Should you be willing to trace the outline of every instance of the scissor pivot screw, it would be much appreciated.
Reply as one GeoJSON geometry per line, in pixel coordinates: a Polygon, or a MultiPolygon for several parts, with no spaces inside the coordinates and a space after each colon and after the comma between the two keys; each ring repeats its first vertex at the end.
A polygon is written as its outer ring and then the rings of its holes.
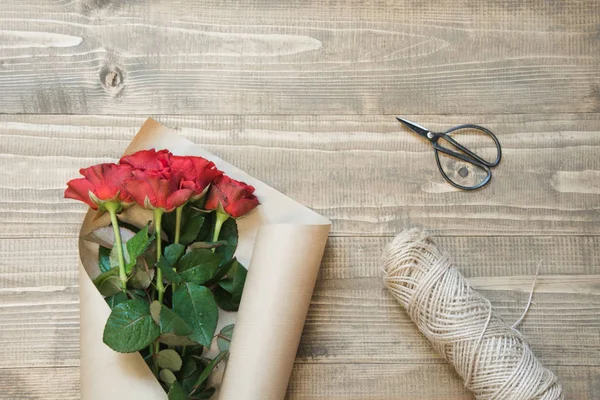
{"type": "Polygon", "coordinates": [[[427,136],[429,139],[433,139],[434,138],[434,134],[431,132],[429,132],[428,131],[427,136]]]}

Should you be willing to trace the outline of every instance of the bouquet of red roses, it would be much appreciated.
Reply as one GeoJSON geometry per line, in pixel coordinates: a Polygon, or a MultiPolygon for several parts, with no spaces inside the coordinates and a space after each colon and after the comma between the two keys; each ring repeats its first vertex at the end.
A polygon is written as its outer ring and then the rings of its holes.
{"type": "Polygon", "coordinates": [[[98,212],[98,217],[109,213],[114,239],[112,247],[100,246],[98,256],[100,275],[94,278],[94,283],[112,310],[104,329],[103,342],[117,352],[127,353],[140,352],[155,375],[161,382],[170,399],[208,399],[215,390],[207,387],[207,380],[216,365],[227,356],[233,325],[225,326],[217,336],[220,352],[212,359],[203,358],[204,349],[210,347],[217,327],[218,308],[228,311],[238,311],[247,271],[234,256],[238,238],[236,219],[246,215],[259,204],[253,187],[228,177],[211,162],[201,157],[174,155],[166,150],[144,150],[122,158],[118,164],[99,164],[79,171],[84,177],[69,181],[64,196],[82,201],[98,212]],[[120,215],[126,208],[137,206],[152,211],[153,218],[144,226],[134,226],[120,219],[120,215]]]}

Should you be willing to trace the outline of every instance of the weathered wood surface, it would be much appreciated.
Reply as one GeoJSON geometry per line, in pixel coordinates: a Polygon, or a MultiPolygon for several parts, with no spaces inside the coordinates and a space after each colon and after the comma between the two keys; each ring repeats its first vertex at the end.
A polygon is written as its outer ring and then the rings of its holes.
{"type": "MultiPolygon", "coordinates": [[[[448,117],[420,116],[419,121],[433,129],[443,129],[465,121],[479,122],[495,131],[502,142],[504,161],[493,172],[493,184],[479,192],[460,192],[448,185],[438,172],[431,147],[416,135],[405,130],[390,116],[211,116],[199,117],[157,116],[158,120],[177,129],[185,136],[331,219],[333,235],[390,235],[410,226],[424,226],[439,235],[521,235],[540,234],[595,235],[600,233],[600,114],[515,115],[484,116],[462,115],[448,117]]],[[[142,117],[89,116],[0,116],[0,158],[5,165],[30,172],[16,180],[11,168],[0,172],[0,186],[2,193],[0,237],[60,235],[71,235],[78,229],[83,213],[81,205],[61,199],[65,183],[80,167],[118,158],[143,121],[142,117]]]]}
{"type": "MultiPolygon", "coordinates": [[[[428,145],[404,130],[388,116],[156,116],[160,121],[333,220],[333,228],[309,314],[287,397],[291,399],[339,399],[470,398],[450,368],[431,348],[382,285],[379,268],[381,253],[395,231],[414,225],[430,228],[473,285],[484,292],[507,322],[517,320],[525,305],[537,262],[543,261],[533,305],[521,327],[539,358],[559,374],[572,398],[591,399],[600,397],[600,305],[600,243],[599,228],[600,124],[600,114],[531,114],[518,116],[498,115],[419,116],[419,121],[437,130],[466,120],[481,123],[497,132],[505,150],[505,161],[494,172],[494,183],[485,190],[467,194],[451,190],[438,174],[428,145]]],[[[117,158],[145,118],[128,116],[70,116],[0,115],[0,213],[4,222],[0,229],[0,343],[6,350],[0,364],[0,398],[78,398],[78,351],[77,232],[86,208],[61,197],[65,181],[76,175],[77,168],[117,158]]]]}
{"type": "MultiPolygon", "coordinates": [[[[270,1],[190,0],[10,0],[0,2],[0,337],[0,399],[79,399],[77,234],[85,208],[62,198],[65,182],[77,175],[78,168],[117,158],[146,117],[150,115],[333,221],[332,231],[288,391],[289,400],[471,399],[456,374],[430,347],[382,285],[379,272],[381,251],[396,232],[415,225],[429,229],[474,286],[484,292],[507,322],[516,320],[525,306],[536,265],[542,259],[542,269],[530,311],[520,327],[538,357],[559,375],[569,399],[599,399],[600,393],[600,7],[595,0],[544,1],[434,0],[406,2],[347,0],[270,1]],[[429,144],[401,128],[392,115],[402,115],[439,131],[463,122],[484,124],[498,134],[505,155],[488,188],[474,193],[456,192],[439,176],[429,144]]],[[[481,142],[469,141],[469,145],[488,151],[481,142]]]]}
{"type": "Polygon", "coordinates": [[[600,112],[600,98],[598,29],[600,16],[596,0],[547,1],[437,0],[402,2],[350,0],[340,1],[233,2],[229,0],[165,0],[152,2],[120,0],[10,0],[0,4],[0,113],[130,114],[310,114],[477,113],[600,112]]]}

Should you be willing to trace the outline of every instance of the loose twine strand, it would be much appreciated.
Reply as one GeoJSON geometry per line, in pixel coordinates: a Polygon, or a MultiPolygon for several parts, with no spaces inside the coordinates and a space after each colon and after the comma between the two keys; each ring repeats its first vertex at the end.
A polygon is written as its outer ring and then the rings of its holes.
{"type": "Polygon", "coordinates": [[[395,298],[406,310],[413,321],[434,347],[456,370],[463,379],[466,387],[473,392],[478,400],[530,399],[551,400],[564,399],[557,377],[537,360],[521,334],[514,328],[522,321],[531,303],[535,281],[534,281],[527,308],[519,320],[511,327],[496,313],[487,299],[471,288],[465,279],[452,265],[449,257],[438,249],[429,236],[417,229],[400,233],[387,248],[384,260],[384,282],[395,298]]]}

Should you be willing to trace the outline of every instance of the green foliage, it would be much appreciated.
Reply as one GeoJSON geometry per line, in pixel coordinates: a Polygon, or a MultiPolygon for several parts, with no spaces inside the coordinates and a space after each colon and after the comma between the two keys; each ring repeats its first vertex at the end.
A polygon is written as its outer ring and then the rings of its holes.
{"type": "Polygon", "coordinates": [[[217,342],[218,346],[221,351],[229,350],[230,342],[231,342],[234,328],[234,324],[224,326],[217,337],[217,342]]]}
{"type": "Polygon", "coordinates": [[[149,304],[140,299],[133,299],[116,305],[110,315],[104,330],[103,339],[104,343],[117,352],[129,353],[138,351],[146,347],[156,339],[157,339],[160,333],[159,327],[155,324],[150,314],[149,304]]]}
{"type": "Polygon", "coordinates": [[[217,248],[215,252],[223,257],[224,260],[227,261],[234,257],[233,256],[237,247],[238,241],[238,232],[236,220],[233,218],[229,218],[223,225],[220,232],[219,239],[227,242],[227,245],[221,246],[217,248]]]}
{"type": "Polygon", "coordinates": [[[110,257],[111,249],[103,246],[99,246],[98,264],[100,269],[101,273],[105,273],[111,269],[110,261],[110,257]]]}
{"type": "Polygon", "coordinates": [[[123,249],[127,279],[127,292],[123,293],[119,276],[119,262],[116,247],[110,248],[103,244],[99,246],[98,262],[101,273],[94,282],[112,310],[104,330],[104,342],[116,352],[129,352],[140,351],[172,400],[210,399],[216,389],[207,387],[207,379],[221,361],[227,357],[233,331],[233,325],[226,326],[218,333],[216,342],[221,352],[212,360],[203,358],[203,350],[211,346],[218,321],[218,307],[228,311],[235,311],[239,307],[247,271],[234,257],[238,240],[236,219],[230,218],[223,225],[217,242],[212,242],[215,219],[214,212],[207,212],[186,204],[183,211],[178,245],[174,243],[176,221],[175,212],[164,214],[162,226],[168,240],[162,243],[162,256],[157,260],[155,235],[149,235],[149,225],[139,228],[128,226],[130,239],[124,243],[123,249]],[[156,300],[156,270],[161,269],[166,292],[162,304],[156,300]]]}
{"type": "Polygon", "coordinates": [[[186,337],[204,346],[209,347],[216,328],[218,317],[218,309],[212,294],[208,288],[197,284],[186,282],[179,286],[173,296],[173,309],[192,327],[193,332],[186,337]]]}
{"type": "Polygon", "coordinates": [[[104,296],[112,296],[122,291],[121,282],[119,278],[119,273],[117,268],[113,268],[103,273],[96,277],[93,281],[99,292],[104,296]]]}
{"type": "Polygon", "coordinates": [[[185,254],[177,264],[177,270],[182,278],[187,282],[200,284],[204,284],[212,278],[217,270],[221,261],[221,257],[209,250],[205,249],[197,249],[185,254]]]}

